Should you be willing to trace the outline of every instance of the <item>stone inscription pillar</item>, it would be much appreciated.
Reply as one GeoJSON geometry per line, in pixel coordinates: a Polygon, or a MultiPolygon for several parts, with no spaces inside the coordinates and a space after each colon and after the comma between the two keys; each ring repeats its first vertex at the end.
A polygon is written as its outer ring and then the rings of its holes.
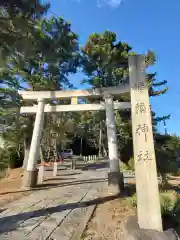
{"type": "Polygon", "coordinates": [[[145,57],[141,55],[134,56],[129,56],[129,65],[131,100],[132,122],[134,155],[135,167],[136,184],[137,200],[138,220],[140,228],[145,229],[150,229],[155,230],[162,231],[162,221],[161,216],[159,194],[157,173],[155,156],[152,126],[151,114],[149,98],[148,87],[146,82],[145,65],[145,57]]]}

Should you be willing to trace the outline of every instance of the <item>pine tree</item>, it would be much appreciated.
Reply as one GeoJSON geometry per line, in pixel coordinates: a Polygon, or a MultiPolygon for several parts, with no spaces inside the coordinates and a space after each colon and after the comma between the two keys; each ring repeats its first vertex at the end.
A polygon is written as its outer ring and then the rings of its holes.
{"type": "MultiPolygon", "coordinates": [[[[23,55],[18,55],[12,56],[6,70],[8,78],[3,78],[5,86],[4,90],[9,91],[12,84],[12,80],[13,78],[16,85],[13,90],[17,95],[17,89],[20,89],[25,83],[33,90],[59,90],[73,86],[68,79],[68,74],[75,72],[79,63],[78,56],[78,48],[77,35],[73,32],[71,30],[70,24],[65,21],[61,18],[56,18],[52,17],[50,20],[43,19],[38,23],[39,29],[36,36],[36,42],[35,46],[36,50],[33,54],[27,57],[23,55]]],[[[18,142],[24,143],[25,149],[27,153],[30,146],[34,117],[20,117],[17,114],[16,119],[11,119],[11,125],[9,129],[12,131],[16,131],[19,126],[23,126],[22,132],[18,142]],[[21,120],[21,124],[17,125],[16,123],[21,120]]],[[[2,107],[1,112],[1,117],[6,114],[6,121],[12,114],[8,111],[12,111],[12,103],[7,110],[2,107]]],[[[7,92],[1,101],[1,105],[4,105],[8,98],[8,94],[7,92]]],[[[18,106],[14,101],[14,106],[16,110],[19,109],[20,105],[25,104],[22,100],[18,106]]],[[[56,117],[57,123],[54,127],[55,129],[58,125],[58,120],[61,114],[56,117]]],[[[51,126],[46,120],[46,127],[51,126]]],[[[19,96],[16,98],[20,100],[19,96]]],[[[55,102],[49,101],[53,104],[55,102]]],[[[8,133],[7,129],[6,127],[6,132],[8,133]]],[[[57,100],[56,104],[58,104],[57,100]]]]}
{"type": "Polygon", "coordinates": [[[1,27],[0,32],[0,66],[1,68],[7,65],[12,55],[23,54],[28,55],[32,53],[35,40],[35,36],[37,31],[36,27],[36,23],[47,11],[49,7],[49,4],[41,4],[39,0],[11,0],[5,1],[7,0],[0,0],[0,23],[1,27]]]}
{"type": "MultiPolygon", "coordinates": [[[[167,83],[167,80],[162,81],[158,81],[156,77],[157,75],[157,73],[148,73],[147,76],[147,81],[149,85],[149,95],[150,97],[154,97],[162,95],[168,92],[168,87],[166,87],[167,83]],[[160,90],[157,90],[158,87],[164,87],[160,90]]],[[[157,123],[168,119],[170,118],[170,115],[163,116],[159,117],[156,116],[155,112],[152,112],[153,122],[154,131],[156,132],[157,131],[156,127],[157,123]]],[[[154,61],[155,63],[155,60],[154,61]]]]}
{"type": "MultiPolygon", "coordinates": [[[[86,81],[94,87],[99,87],[117,86],[129,82],[128,55],[136,53],[132,52],[132,47],[127,44],[123,42],[117,41],[115,33],[108,31],[103,32],[105,33],[99,34],[95,33],[89,36],[87,42],[82,50],[83,54],[83,67],[84,73],[89,77],[86,81]]],[[[121,158],[124,161],[128,161],[132,154],[132,141],[131,114],[128,110],[126,111],[117,111],[116,117],[117,127],[117,132],[118,140],[120,144],[121,158]]],[[[147,81],[149,88],[149,93],[150,97],[158,96],[167,92],[167,87],[159,91],[158,92],[155,88],[166,85],[167,81],[158,82],[156,79],[156,73],[150,73],[146,75],[147,77],[147,81]]],[[[146,55],[146,65],[147,67],[155,63],[156,57],[154,53],[149,50],[146,55]]],[[[157,131],[156,126],[158,121],[168,118],[170,116],[165,116],[161,118],[156,117],[156,115],[152,110],[153,125],[153,129],[155,133],[157,131]]],[[[114,97],[114,100],[125,101],[130,101],[130,93],[126,93],[119,96],[114,97]]],[[[102,121],[106,120],[103,117],[101,120],[102,121]]]]}

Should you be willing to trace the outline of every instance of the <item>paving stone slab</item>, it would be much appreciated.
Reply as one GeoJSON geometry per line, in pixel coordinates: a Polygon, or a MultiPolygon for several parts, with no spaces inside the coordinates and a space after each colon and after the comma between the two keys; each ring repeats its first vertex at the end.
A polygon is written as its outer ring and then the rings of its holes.
{"type": "Polygon", "coordinates": [[[97,172],[93,170],[87,172],[79,171],[59,171],[57,178],[64,175],[69,176],[73,175],[77,178],[72,180],[72,181],[69,185],[59,186],[55,188],[40,190],[13,203],[6,205],[7,210],[0,214],[0,240],[9,240],[11,239],[16,240],[22,239],[25,240],[58,240],[56,239],[65,240],[70,240],[80,225],[87,217],[88,208],[95,203],[90,201],[99,197],[105,185],[103,181],[106,177],[107,173],[107,169],[102,172],[97,172]]]}
{"type": "Polygon", "coordinates": [[[70,199],[68,197],[61,205],[53,206],[56,208],[55,212],[49,212],[49,216],[45,219],[41,223],[32,233],[31,231],[30,237],[31,235],[32,239],[36,236],[43,237],[42,239],[46,239],[57,227],[66,217],[70,212],[71,210],[71,208],[64,210],[67,208],[63,206],[67,206],[75,202],[75,203],[79,201],[82,197],[83,196],[85,191],[84,189],[80,189],[79,193],[77,189],[76,190],[76,195],[74,191],[74,197],[70,199]]]}
{"type": "Polygon", "coordinates": [[[9,232],[10,236],[12,231],[13,230],[19,227],[20,225],[21,224],[28,220],[30,221],[32,220],[31,218],[35,217],[36,214],[39,215],[39,211],[40,212],[47,206],[54,201],[54,200],[46,198],[44,201],[40,201],[36,204],[26,210],[22,212],[14,212],[12,216],[7,216],[4,218],[4,222],[0,225],[0,233],[3,232],[9,232]]]}
{"type": "Polygon", "coordinates": [[[81,200],[80,204],[81,204],[79,208],[73,209],[60,225],[57,228],[50,236],[50,239],[57,239],[66,240],[70,240],[80,224],[84,219],[86,216],[88,209],[87,202],[94,199],[99,197],[99,193],[98,188],[96,188],[92,186],[90,191],[88,191],[85,197],[81,200]]]}

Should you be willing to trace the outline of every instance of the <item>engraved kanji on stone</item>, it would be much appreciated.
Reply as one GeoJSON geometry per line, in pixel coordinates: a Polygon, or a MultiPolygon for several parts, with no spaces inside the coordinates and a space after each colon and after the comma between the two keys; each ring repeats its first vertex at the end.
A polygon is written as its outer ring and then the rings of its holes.
{"type": "Polygon", "coordinates": [[[147,151],[144,152],[142,151],[141,150],[137,156],[137,161],[139,162],[144,161],[148,161],[153,159],[149,157],[149,152],[147,151]]]}
{"type": "Polygon", "coordinates": [[[138,162],[143,160],[143,154],[141,150],[137,156],[137,160],[138,162]]]}
{"type": "Polygon", "coordinates": [[[149,152],[147,150],[144,155],[144,161],[152,160],[153,159],[149,157],[149,152]]]}
{"type": "Polygon", "coordinates": [[[141,113],[139,114],[146,113],[146,107],[144,102],[140,102],[136,104],[135,107],[135,113],[137,114],[141,113]]]}
{"type": "Polygon", "coordinates": [[[136,128],[136,134],[140,136],[141,133],[144,133],[145,139],[146,143],[147,142],[147,138],[148,126],[147,124],[139,124],[136,128]]]}
{"type": "Polygon", "coordinates": [[[140,83],[136,83],[133,85],[133,89],[139,91],[140,91],[144,88],[145,88],[146,85],[145,82],[138,82],[140,83]]]}

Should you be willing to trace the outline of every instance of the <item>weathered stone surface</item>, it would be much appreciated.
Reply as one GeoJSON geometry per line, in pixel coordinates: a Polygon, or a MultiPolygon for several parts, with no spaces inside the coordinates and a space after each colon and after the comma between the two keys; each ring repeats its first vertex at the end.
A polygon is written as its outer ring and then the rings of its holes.
{"type": "Polygon", "coordinates": [[[108,175],[108,182],[110,190],[111,192],[112,190],[112,194],[120,194],[122,190],[121,189],[121,182],[119,181],[120,177],[119,155],[118,152],[118,144],[116,132],[116,125],[114,113],[113,104],[113,96],[111,95],[107,95],[105,96],[106,114],[106,121],[107,129],[108,145],[109,165],[110,171],[108,175]]]}
{"type": "Polygon", "coordinates": [[[132,216],[128,218],[125,228],[125,231],[126,235],[124,240],[179,240],[179,238],[175,231],[174,230],[170,230],[162,232],[159,232],[154,230],[144,229],[140,229],[138,224],[137,217],[133,216],[132,216]]]}
{"type": "Polygon", "coordinates": [[[124,188],[124,181],[123,174],[119,172],[109,172],[108,175],[108,183],[109,193],[117,195],[123,192],[124,188]]]}
{"type": "Polygon", "coordinates": [[[56,177],[58,173],[58,163],[56,162],[54,162],[53,167],[53,176],[56,177]]]}
{"type": "Polygon", "coordinates": [[[71,168],[75,170],[76,168],[76,164],[77,158],[72,158],[71,163],[71,168]]]}
{"type": "Polygon", "coordinates": [[[129,68],[130,80],[132,124],[134,157],[135,173],[136,177],[136,181],[137,203],[138,221],[141,228],[146,229],[151,229],[161,231],[162,229],[162,223],[160,205],[157,174],[155,155],[152,127],[151,112],[149,98],[149,90],[147,82],[146,84],[145,61],[145,57],[141,55],[137,56],[129,56],[129,68]]]}
{"type": "Polygon", "coordinates": [[[38,169],[30,171],[25,171],[24,174],[23,178],[22,189],[29,189],[36,186],[38,177],[38,169]]]}
{"type": "MultiPolygon", "coordinates": [[[[90,201],[99,197],[102,189],[107,186],[106,178],[107,168],[104,168],[101,172],[94,170],[87,171],[85,172],[81,171],[81,174],[76,174],[76,171],[68,170],[69,171],[60,170],[57,179],[60,175],[60,181],[66,184],[56,186],[55,188],[43,189],[34,192],[34,193],[4,207],[9,210],[0,213],[0,239],[4,239],[9,240],[14,239],[33,240],[35,239],[40,240],[53,239],[70,240],[82,222],[86,217],[88,209],[96,203],[90,201]],[[68,179],[68,184],[65,183],[68,179]]],[[[52,176],[52,173],[47,177],[52,176]]]]}
{"type": "Polygon", "coordinates": [[[40,166],[39,169],[38,174],[38,178],[37,182],[38,184],[42,184],[44,179],[44,166],[40,166]]]}

